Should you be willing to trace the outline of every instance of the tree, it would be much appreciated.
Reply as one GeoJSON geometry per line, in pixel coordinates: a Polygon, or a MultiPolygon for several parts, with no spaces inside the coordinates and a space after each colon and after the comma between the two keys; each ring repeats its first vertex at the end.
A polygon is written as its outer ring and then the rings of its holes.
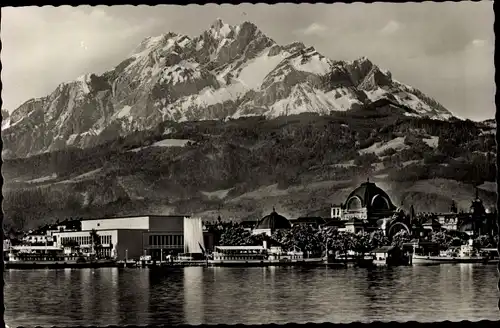
{"type": "Polygon", "coordinates": [[[365,254],[372,249],[371,238],[370,234],[369,234],[365,232],[359,232],[359,233],[353,236],[353,241],[352,250],[358,253],[358,254],[360,258],[364,258],[365,254]]]}
{"type": "Polygon", "coordinates": [[[474,242],[478,247],[483,248],[487,248],[496,247],[497,245],[494,240],[494,239],[489,236],[485,235],[479,235],[474,241],[474,242]]]}
{"type": "Polygon", "coordinates": [[[309,254],[320,254],[324,248],[323,243],[321,232],[317,229],[309,225],[295,225],[291,229],[280,232],[275,234],[274,237],[279,244],[283,247],[284,250],[291,250],[295,248],[299,248],[300,250],[309,254]]]}
{"type": "Polygon", "coordinates": [[[100,237],[95,229],[93,229],[90,231],[90,235],[93,249],[93,254],[96,254],[98,258],[100,255],[100,251],[102,247],[101,240],[100,242],[100,237]]]}
{"type": "Polygon", "coordinates": [[[262,234],[251,234],[247,237],[246,244],[246,245],[259,246],[263,245],[264,241],[266,241],[268,246],[279,246],[280,244],[277,240],[272,237],[274,236],[269,236],[264,233],[260,233],[262,234]]]}
{"type": "Polygon", "coordinates": [[[400,248],[402,248],[403,244],[410,241],[412,239],[406,230],[401,230],[394,235],[392,239],[392,246],[396,246],[400,248]]]}
{"type": "Polygon", "coordinates": [[[437,232],[432,232],[430,236],[431,241],[435,243],[439,244],[440,249],[444,250],[448,249],[451,245],[452,241],[454,238],[454,236],[448,232],[443,231],[439,231],[437,232]]]}
{"type": "Polygon", "coordinates": [[[219,244],[226,246],[242,246],[247,245],[250,235],[250,233],[244,229],[240,225],[234,224],[236,225],[225,225],[222,230],[222,232],[220,236],[220,240],[219,244]]]}
{"type": "Polygon", "coordinates": [[[353,249],[354,243],[354,234],[353,234],[349,232],[342,232],[337,236],[339,237],[334,240],[335,243],[334,248],[344,255],[344,260],[347,265],[347,259],[348,251],[353,249]]]}
{"type": "Polygon", "coordinates": [[[370,243],[373,248],[377,248],[383,246],[389,245],[390,243],[388,239],[381,230],[377,230],[373,232],[370,237],[370,243]]]}
{"type": "Polygon", "coordinates": [[[330,251],[334,254],[336,254],[334,253],[340,249],[337,249],[337,248],[339,244],[338,239],[339,241],[339,232],[335,229],[330,227],[328,228],[323,230],[321,234],[323,245],[324,250],[330,252],[330,251]]]}

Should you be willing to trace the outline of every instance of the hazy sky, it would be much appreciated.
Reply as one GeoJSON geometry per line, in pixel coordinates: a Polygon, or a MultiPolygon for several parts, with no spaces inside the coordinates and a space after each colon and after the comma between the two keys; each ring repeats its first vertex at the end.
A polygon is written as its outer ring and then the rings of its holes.
{"type": "Polygon", "coordinates": [[[248,21],[255,23],[266,35],[281,45],[300,40],[307,46],[313,46],[324,55],[335,60],[351,60],[365,56],[381,67],[391,71],[395,79],[415,87],[434,98],[459,117],[474,119],[493,118],[495,112],[493,2],[433,3],[322,4],[234,5],[147,6],[47,7],[2,8],[1,30],[2,89],[3,108],[12,111],[28,99],[44,96],[52,92],[59,83],[72,80],[85,73],[102,73],[120,63],[144,38],[171,31],[196,36],[208,28],[217,17],[232,25],[248,21]]]}

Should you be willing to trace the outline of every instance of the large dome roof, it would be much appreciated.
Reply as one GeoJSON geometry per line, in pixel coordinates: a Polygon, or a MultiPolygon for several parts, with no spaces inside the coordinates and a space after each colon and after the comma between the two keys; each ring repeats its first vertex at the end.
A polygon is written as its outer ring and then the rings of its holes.
{"type": "Polygon", "coordinates": [[[367,181],[352,191],[348,197],[345,205],[348,210],[355,210],[360,209],[365,207],[374,210],[393,210],[397,207],[391,202],[390,198],[385,191],[380,188],[374,183],[367,181]]]}
{"type": "Polygon", "coordinates": [[[291,224],[288,219],[287,219],[283,216],[279,215],[273,208],[273,211],[268,215],[264,217],[259,221],[255,227],[255,229],[269,229],[273,230],[280,229],[289,229],[291,228],[291,224]]]}

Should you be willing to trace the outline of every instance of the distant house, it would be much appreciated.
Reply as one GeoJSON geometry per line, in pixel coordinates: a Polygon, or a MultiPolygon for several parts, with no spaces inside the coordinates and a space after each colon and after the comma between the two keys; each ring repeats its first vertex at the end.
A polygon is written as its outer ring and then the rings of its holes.
{"type": "Polygon", "coordinates": [[[410,244],[412,248],[415,247],[415,252],[418,254],[432,255],[436,255],[439,254],[440,248],[440,244],[433,242],[429,241],[417,240],[415,242],[403,244],[404,248],[410,247],[410,244]]]}
{"type": "Polygon", "coordinates": [[[326,220],[325,224],[322,225],[322,228],[326,229],[327,228],[332,228],[339,231],[345,231],[345,229],[346,221],[341,220],[337,219],[333,219],[329,220],[326,220]]]}
{"type": "Polygon", "coordinates": [[[364,224],[362,220],[357,218],[352,218],[346,222],[345,225],[345,231],[353,233],[357,233],[361,231],[364,231],[364,224]]]}
{"type": "Polygon", "coordinates": [[[422,225],[425,230],[436,231],[440,231],[442,226],[441,225],[436,219],[430,218],[427,221],[422,224],[422,225]]]}
{"type": "Polygon", "coordinates": [[[3,243],[3,250],[4,252],[9,251],[10,247],[12,246],[11,241],[10,239],[6,238],[4,238],[3,243]]]}
{"type": "Polygon", "coordinates": [[[437,219],[438,221],[441,225],[441,227],[447,230],[458,230],[458,228],[459,218],[460,214],[454,213],[441,213],[437,215],[437,219]]]}
{"type": "Polygon", "coordinates": [[[250,231],[257,225],[258,221],[252,220],[244,220],[246,221],[241,221],[240,224],[245,230],[250,231]]]}
{"type": "Polygon", "coordinates": [[[373,250],[372,252],[374,255],[374,263],[381,264],[394,264],[400,262],[402,258],[402,252],[400,248],[396,246],[383,246],[373,250]]]}
{"type": "Polygon", "coordinates": [[[373,250],[372,252],[377,260],[386,260],[389,256],[395,249],[397,247],[393,246],[383,246],[373,250]]]}
{"type": "Polygon", "coordinates": [[[294,220],[290,220],[292,226],[297,225],[309,225],[314,227],[317,228],[324,225],[325,224],[325,220],[323,218],[319,217],[300,217],[294,220]]]}
{"type": "Polygon", "coordinates": [[[413,223],[411,227],[412,231],[412,236],[416,238],[424,238],[428,236],[431,231],[429,230],[424,229],[424,228],[421,224],[417,223],[413,223]]]}

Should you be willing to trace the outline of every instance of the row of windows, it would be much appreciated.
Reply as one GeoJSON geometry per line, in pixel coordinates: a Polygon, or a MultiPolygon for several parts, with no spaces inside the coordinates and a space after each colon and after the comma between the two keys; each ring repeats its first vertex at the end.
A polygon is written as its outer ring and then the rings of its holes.
{"type": "Polygon", "coordinates": [[[214,256],[214,260],[219,260],[223,261],[234,260],[246,261],[257,260],[261,260],[261,261],[265,259],[265,257],[263,256],[246,257],[240,256],[214,256]]]}
{"type": "MultiPolygon", "coordinates": [[[[62,237],[61,239],[61,243],[64,244],[70,241],[70,240],[74,241],[79,245],[88,245],[92,243],[92,238],[89,236],[79,236],[77,237],[62,237]]],[[[112,236],[108,235],[101,235],[100,237],[99,235],[100,243],[101,244],[111,244],[112,236]]]]}
{"type": "Polygon", "coordinates": [[[162,246],[182,246],[184,243],[184,239],[183,235],[150,235],[149,238],[149,245],[162,246]]]}

